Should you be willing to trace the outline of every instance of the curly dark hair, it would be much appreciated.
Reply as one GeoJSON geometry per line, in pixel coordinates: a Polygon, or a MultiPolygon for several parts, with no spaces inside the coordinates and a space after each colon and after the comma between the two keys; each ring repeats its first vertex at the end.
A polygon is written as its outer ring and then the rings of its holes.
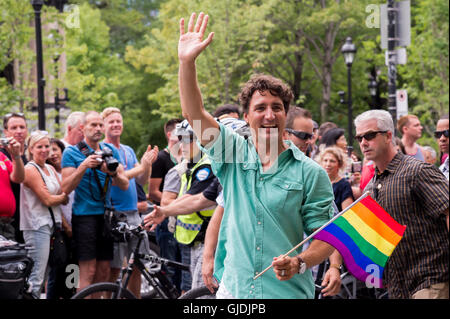
{"type": "Polygon", "coordinates": [[[274,96],[278,96],[282,100],[284,107],[285,113],[287,114],[291,102],[294,96],[290,87],[281,80],[272,76],[263,74],[257,74],[252,76],[248,82],[243,85],[241,92],[239,95],[239,101],[243,109],[243,113],[248,113],[249,105],[252,97],[255,91],[263,92],[268,91],[274,96]]]}

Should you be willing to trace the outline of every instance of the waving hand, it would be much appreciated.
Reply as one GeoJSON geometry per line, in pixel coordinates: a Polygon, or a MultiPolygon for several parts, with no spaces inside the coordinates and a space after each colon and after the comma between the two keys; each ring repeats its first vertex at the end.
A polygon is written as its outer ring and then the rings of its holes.
{"type": "Polygon", "coordinates": [[[194,61],[197,57],[211,42],[215,33],[211,32],[206,39],[203,39],[208,22],[209,16],[201,12],[199,15],[195,24],[196,13],[192,13],[192,14],[189,20],[187,33],[185,33],[185,22],[183,17],[180,21],[180,35],[178,49],[178,54],[180,62],[190,62],[194,61]]]}

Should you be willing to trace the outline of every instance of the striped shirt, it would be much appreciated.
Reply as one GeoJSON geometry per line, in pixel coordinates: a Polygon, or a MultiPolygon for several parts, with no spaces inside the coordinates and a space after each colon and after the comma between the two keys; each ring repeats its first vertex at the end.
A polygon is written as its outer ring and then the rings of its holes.
{"type": "Polygon", "coordinates": [[[437,283],[448,282],[449,278],[449,241],[445,215],[443,214],[449,207],[449,184],[437,167],[412,158],[398,152],[381,175],[377,168],[374,177],[366,189],[371,191],[374,199],[399,223],[407,226],[404,236],[389,259],[384,272],[384,278],[389,294],[389,298],[398,299],[408,299],[416,292],[437,283]]]}

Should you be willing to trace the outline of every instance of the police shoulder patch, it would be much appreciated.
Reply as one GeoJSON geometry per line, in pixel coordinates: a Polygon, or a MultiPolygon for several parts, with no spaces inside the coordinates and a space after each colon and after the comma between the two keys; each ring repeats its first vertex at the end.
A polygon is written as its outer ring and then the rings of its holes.
{"type": "Polygon", "coordinates": [[[195,176],[195,177],[198,181],[202,181],[206,180],[209,176],[211,172],[211,170],[210,169],[205,167],[206,168],[200,168],[202,169],[198,170],[195,176]]]}

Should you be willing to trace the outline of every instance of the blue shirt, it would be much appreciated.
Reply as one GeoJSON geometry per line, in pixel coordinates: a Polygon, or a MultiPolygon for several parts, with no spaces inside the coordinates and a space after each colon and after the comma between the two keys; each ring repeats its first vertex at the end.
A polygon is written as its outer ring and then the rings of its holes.
{"type": "MultiPolygon", "coordinates": [[[[117,186],[112,186],[111,191],[111,200],[114,208],[118,211],[131,211],[129,210],[137,211],[137,196],[136,183],[135,178],[129,179],[129,186],[127,190],[123,191],[117,186]]],[[[138,161],[136,157],[135,153],[132,148],[126,145],[120,144],[120,149],[118,149],[113,146],[117,151],[120,157],[120,163],[124,166],[125,171],[134,168],[138,161]]]]}
{"type": "MultiPolygon", "coordinates": [[[[100,215],[104,213],[104,201],[101,201],[101,193],[94,176],[93,169],[88,168],[82,178],[79,184],[75,189],[75,193],[74,202],[72,208],[72,213],[75,215],[100,215]]],[[[71,167],[78,168],[82,162],[86,159],[86,156],[79,150],[77,146],[69,146],[63,151],[62,162],[62,168],[71,167]]],[[[120,157],[116,149],[110,144],[100,142],[100,148],[109,147],[113,152],[113,157],[120,161],[120,157]]],[[[97,174],[102,187],[103,187],[106,179],[106,174],[97,169],[97,174]]],[[[107,204],[109,204],[110,197],[111,179],[109,179],[108,193],[106,199],[107,204]]],[[[92,148],[88,146],[90,152],[93,152],[92,148]]]]}
{"type": "MultiPolygon", "coordinates": [[[[307,157],[289,141],[284,141],[290,147],[280,154],[277,160],[268,171],[264,172],[260,160],[253,143],[220,124],[220,134],[213,144],[201,149],[210,156],[212,170],[223,186],[224,204],[224,214],[221,224],[215,258],[215,276],[235,298],[314,298],[313,278],[310,270],[287,281],[278,281],[272,269],[253,281],[253,277],[270,265],[275,257],[285,253],[303,240],[303,233],[311,234],[313,230],[325,224],[331,217],[333,213],[332,203],[334,198],[330,181],[325,171],[316,163],[307,157]]],[[[300,254],[301,247],[294,254],[300,254]]]]}

